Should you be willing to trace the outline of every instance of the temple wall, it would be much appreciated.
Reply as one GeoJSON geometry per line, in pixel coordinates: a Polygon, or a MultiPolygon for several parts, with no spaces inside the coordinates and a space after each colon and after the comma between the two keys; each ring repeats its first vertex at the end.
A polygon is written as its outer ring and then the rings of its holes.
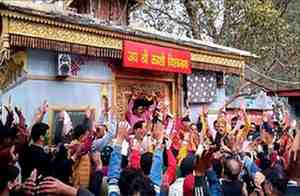
{"type": "MultiPolygon", "coordinates": [[[[57,53],[44,50],[37,50],[27,49],[27,64],[25,68],[29,77],[23,81],[3,93],[2,98],[2,104],[8,104],[11,95],[12,105],[15,106],[21,107],[29,124],[38,106],[42,104],[44,100],[48,101],[50,109],[54,108],[81,109],[88,106],[97,109],[97,117],[101,106],[101,93],[103,88],[107,89],[108,98],[112,101],[112,83],[111,85],[112,71],[105,63],[99,59],[91,58],[93,59],[85,59],[84,64],[80,66],[80,70],[77,77],[73,80],[63,81],[57,80],[53,80],[53,76],[56,76],[57,57],[57,53]]],[[[48,116],[46,116],[45,121],[49,120],[48,116]]]]}

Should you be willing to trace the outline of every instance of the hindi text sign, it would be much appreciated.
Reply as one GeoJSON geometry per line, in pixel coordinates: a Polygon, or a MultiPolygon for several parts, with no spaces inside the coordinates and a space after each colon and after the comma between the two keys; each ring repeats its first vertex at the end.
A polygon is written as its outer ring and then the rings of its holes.
{"type": "Polygon", "coordinates": [[[130,41],[124,41],[123,62],[124,67],[138,68],[143,69],[171,72],[190,74],[191,72],[191,54],[187,51],[161,47],[152,45],[146,44],[130,41]]]}

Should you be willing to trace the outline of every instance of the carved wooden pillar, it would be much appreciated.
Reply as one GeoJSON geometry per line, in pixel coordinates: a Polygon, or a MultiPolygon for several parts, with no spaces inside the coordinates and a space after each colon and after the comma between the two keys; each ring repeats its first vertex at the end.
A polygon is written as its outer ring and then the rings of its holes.
{"type": "Polygon", "coordinates": [[[3,88],[8,82],[9,75],[10,75],[9,71],[8,67],[9,69],[8,63],[11,58],[10,49],[10,45],[9,26],[9,18],[5,17],[2,17],[2,22],[1,20],[2,26],[2,28],[0,40],[0,52],[1,50],[0,59],[0,87],[3,88]]]}
{"type": "Polygon", "coordinates": [[[176,84],[177,90],[176,94],[178,98],[177,99],[177,114],[181,116],[182,114],[183,98],[183,87],[182,89],[183,85],[183,78],[182,74],[177,74],[176,79],[176,84]]]}

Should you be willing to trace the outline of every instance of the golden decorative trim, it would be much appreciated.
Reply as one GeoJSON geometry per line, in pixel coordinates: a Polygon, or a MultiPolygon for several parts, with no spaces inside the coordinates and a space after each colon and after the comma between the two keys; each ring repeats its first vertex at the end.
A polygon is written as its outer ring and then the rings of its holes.
{"type": "Polygon", "coordinates": [[[165,47],[181,49],[196,53],[201,53],[209,55],[214,55],[227,58],[243,60],[246,58],[236,54],[230,54],[219,52],[214,52],[196,48],[197,47],[192,47],[182,46],[175,43],[171,43],[166,41],[161,41],[153,39],[148,39],[143,36],[138,37],[135,35],[125,35],[124,33],[114,32],[111,30],[106,29],[106,30],[102,29],[89,27],[82,25],[59,22],[55,19],[51,20],[51,16],[47,15],[43,16],[34,16],[20,13],[13,11],[4,10],[0,10],[0,15],[3,16],[15,19],[28,21],[36,23],[40,23],[45,25],[49,25],[52,27],[60,27],[68,29],[96,34],[104,36],[108,36],[114,38],[130,40],[137,41],[159,45],[165,47]]]}
{"type": "Polygon", "coordinates": [[[184,98],[183,97],[183,88],[182,90],[183,82],[183,75],[179,74],[177,76],[177,82],[176,80],[177,84],[176,83],[177,87],[177,95],[178,93],[177,98],[178,96],[177,101],[178,102],[176,102],[178,106],[177,105],[178,110],[177,111],[177,115],[181,116],[183,114],[182,111],[183,107],[182,106],[184,98]]]}
{"type": "MultiPolygon", "coordinates": [[[[66,110],[64,111],[73,112],[84,112],[89,106],[89,105],[78,107],[63,106],[63,107],[61,106],[49,105],[49,110],[52,111],[56,112],[66,110]]],[[[96,109],[95,107],[91,107],[90,105],[90,109],[96,109]]]]}
{"type": "Polygon", "coordinates": [[[10,45],[19,47],[44,49],[61,52],[77,54],[87,56],[104,57],[121,59],[122,57],[122,51],[117,49],[105,48],[101,48],[76,44],[58,41],[39,38],[35,38],[27,36],[20,35],[10,34],[10,45]]]}
{"type": "Polygon", "coordinates": [[[15,53],[10,57],[10,58],[3,66],[3,68],[1,72],[0,73],[0,88],[3,89],[13,84],[22,76],[25,71],[27,64],[27,55],[25,51],[20,51],[15,53]]]}
{"type": "MultiPolygon", "coordinates": [[[[73,76],[74,77],[70,77],[63,79],[63,81],[72,82],[88,83],[95,84],[102,84],[106,85],[108,84],[112,84],[112,81],[110,80],[103,80],[96,78],[84,78],[73,76]]],[[[57,81],[60,79],[54,76],[46,76],[34,75],[28,74],[27,77],[27,79],[32,80],[40,80],[53,81],[57,81]]]]}
{"type": "Polygon", "coordinates": [[[237,68],[243,68],[245,65],[245,61],[243,60],[232,59],[216,56],[209,55],[205,54],[197,53],[191,53],[191,60],[195,62],[199,62],[213,64],[220,65],[237,68]]]}
{"type": "Polygon", "coordinates": [[[90,33],[85,33],[78,31],[67,29],[59,28],[61,27],[52,26],[45,24],[40,24],[27,21],[17,20],[13,19],[9,21],[9,32],[13,34],[33,37],[36,38],[36,37],[44,39],[55,40],[65,42],[78,44],[104,48],[118,49],[121,50],[123,45],[122,40],[116,39],[109,37],[101,36],[90,33]]]}
{"type": "Polygon", "coordinates": [[[176,81],[175,81],[171,83],[171,104],[170,102],[171,106],[171,110],[172,114],[176,116],[178,114],[178,110],[180,108],[176,106],[179,105],[177,97],[178,95],[176,91],[177,87],[176,89],[176,81]]]}
{"type": "Polygon", "coordinates": [[[66,8],[70,6],[74,1],[75,0],[65,0],[64,3],[64,8],[66,8]]]}
{"type": "Polygon", "coordinates": [[[112,87],[111,85],[112,91],[112,106],[115,106],[117,102],[117,85],[116,76],[115,72],[112,72],[112,87]]]}
{"type": "Polygon", "coordinates": [[[227,66],[212,64],[197,62],[192,62],[192,67],[193,69],[202,70],[210,71],[221,72],[234,74],[241,75],[243,70],[242,68],[231,67],[227,66]]]}
{"type": "MultiPolygon", "coordinates": [[[[144,36],[139,37],[118,32],[114,32],[111,30],[103,30],[82,25],[78,25],[59,22],[45,17],[52,17],[50,16],[41,17],[36,16],[32,16],[11,11],[4,10],[0,15],[10,18],[9,23],[9,32],[17,35],[28,36],[34,38],[59,41],[63,43],[69,43],[94,47],[114,49],[121,51],[113,53],[119,59],[123,45],[122,40],[132,40],[150,44],[155,44],[164,47],[174,48],[191,51],[191,60],[194,62],[222,65],[228,67],[238,68],[243,68],[247,57],[219,52],[214,52],[196,48],[179,45],[171,42],[151,39],[144,36]]],[[[86,51],[92,53],[93,57],[96,52],[92,48],[86,51]]]]}
{"type": "Polygon", "coordinates": [[[1,34],[2,36],[6,34],[8,34],[9,30],[9,19],[6,17],[2,17],[2,30],[1,34]]]}
{"type": "MultiPolygon", "coordinates": [[[[169,82],[174,82],[175,80],[176,79],[170,78],[157,77],[153,76],[149,77],[144,77],[136,75],[134,76],[134,80],[138,80],[151,81],[169,82]]],[[[120,79],[133,79],[133,77],[129,75],[123,75],[119,74],[121,75],[116,75],[117,80],[120,79]]]]}

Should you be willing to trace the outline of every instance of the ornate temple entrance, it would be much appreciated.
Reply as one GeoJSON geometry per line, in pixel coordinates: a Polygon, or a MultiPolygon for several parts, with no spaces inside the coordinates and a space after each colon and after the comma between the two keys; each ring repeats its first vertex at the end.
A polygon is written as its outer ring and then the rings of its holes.
{"type": "Polygon", "coordinates": [[[119,115],[118,118],[123,119],[125,114],[127,110],[129,100],[132,93],[137,91],[150,96],[154,92],[158,92],[164,96],[166,101],[170,103],[169,106],[169,110],[173,113],[177,113],[178,105],[176,97],[177,90],[176,86],[176,81],[174,76],[166,78],[162,77],[140,76],[134,75],[136,76],[131,76],[126,74],[127,75],[123,74],[117,75],[115,87],[116,87],[115,103],[116,103],[117,109],[119,115]]]}

